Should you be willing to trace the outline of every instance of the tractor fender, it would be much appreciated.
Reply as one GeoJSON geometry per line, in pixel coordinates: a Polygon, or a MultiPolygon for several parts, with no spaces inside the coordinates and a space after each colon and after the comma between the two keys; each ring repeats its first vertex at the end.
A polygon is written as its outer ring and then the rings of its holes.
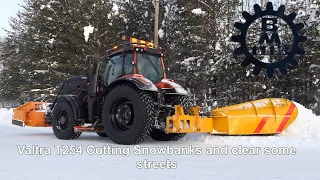
{"type": "Polygon", "coordinates": [[[123,83],[130,83],[134,85],[139,89],[145,91],[159,92],[158,88],[148,79],[138,75],[133,75],[129,76],[124,76],[113,82],[109,85],[107,89],[111,89],[111,88],[123,83]]]}
{"type": "Polygon", "coordinates": [[[180,95],[185,96],[189,96],[189,94],[187,90],[186,90],[180,85],[176,83],[172,80],[168,79],[162,79],[161,82],[157,83],[156,86],[157,88],[162,90],[165,93],[163,94],[180,95]]]}
{"type": "Polygon", "coordinates": [[[87,111],[85,105],[85,103],[80,100],[77,96],[73,95],[62,95],[58,97],[57,96],[56,103],[62,100],[66,101],[71,105],[73,110],[75,120],[76,119],[85,119],[87,115],[87,111]]]}
{"type": "Polygon", "coordinates": [[[87,90],[83,88],[82,87],[88,84],[88,78],[85,76],[76,76],[69,79],[65,82],[63,84],[61,87],[59,94],[62,95],[66,95],[73,91],[81,89],[82,90],[87,90]]]}

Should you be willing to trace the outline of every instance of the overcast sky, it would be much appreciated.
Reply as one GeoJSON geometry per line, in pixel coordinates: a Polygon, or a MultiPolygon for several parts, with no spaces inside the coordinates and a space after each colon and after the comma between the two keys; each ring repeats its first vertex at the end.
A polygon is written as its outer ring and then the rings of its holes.
{"type": "Polygon", "coordinates": [[[8,21],[10,16],[15,16],[16,13],[20,8],[18,4],[22,3],[24,1],[22,0],[0,0],[0,36],[4,36],[5,35],[5,31],[4,33],[3,28],[8,29],[10,28],[8,21]]]}

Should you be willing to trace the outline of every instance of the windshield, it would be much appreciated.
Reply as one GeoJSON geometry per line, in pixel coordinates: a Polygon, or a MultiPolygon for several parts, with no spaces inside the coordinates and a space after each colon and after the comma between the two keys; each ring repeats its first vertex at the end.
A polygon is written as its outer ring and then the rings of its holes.
{"type": "Polygon", "coordinates": [[[142,75],[154,83],[160,82],[163,78],[164,77],[163,72],[162,64],[160,56],[161,55],[151,54],[147,52],[137,52],[137,73],[142,75]]]}

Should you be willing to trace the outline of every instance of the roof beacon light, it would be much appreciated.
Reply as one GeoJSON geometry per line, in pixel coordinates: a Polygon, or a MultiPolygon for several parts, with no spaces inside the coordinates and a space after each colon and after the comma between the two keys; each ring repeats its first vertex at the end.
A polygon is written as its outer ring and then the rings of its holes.
{"type": "Polygon", "coordinates": [[[154,43],[138,39],[134,38],[130,38],[130,43],[135,43],[139,44],[143,47],[148,46],[150,48],[155,48],[155,47],[154,43]]]}

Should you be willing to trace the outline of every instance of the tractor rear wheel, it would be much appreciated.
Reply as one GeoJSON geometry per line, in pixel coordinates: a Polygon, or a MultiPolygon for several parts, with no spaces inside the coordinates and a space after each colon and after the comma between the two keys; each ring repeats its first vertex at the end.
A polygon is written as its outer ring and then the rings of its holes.
{"type": "Polygon", "coordinates": [[[74,139],[78,138],[81,134],[81,132],[75,132],[74,129],[75,124],[73,111],[71,105],[65,100],[58,100],[54,108],[52,116],[52,126],[54,134],[58,139],[63,139],[65,140],[74,139]]]}
{"type": "Polygon", "coordinates": [[[114,142],[118,144],[129,145],[133,144],[137,144],[143,141],[149,137],[153,127],[155,123],[155,117],[156,105],[154,100],[148,92],[140,90],[133,85],[129,84],[123,84],[117,86],[110,90],[104,100],[102,112],[102,120],[104,128],[109,138],[114,142]]]}
{"type": "MultiPolygon", "coordinates": [[[[164,130],[160,129],[153,129],[153,130],[150,136],[151,136],[151,138],[157,141],[177,141],[181,139],[186,136],[186,133],[177,133],[167,134],[164,130]]],[[[185,114],[187,114],[187,108],[189,108],[190,104],[187,97],[181,96],[176,96],[167,100],[167,104],[172,105],[170,106],[179,105],[183,105],[185,110],[185,114]]],[[[174,114],[174,110],[173,109],[169,115],[171,115],[170,116],[174,114]]],[[[165,117],[161,117],[165,120],[167,118],[165,117]]]]}

